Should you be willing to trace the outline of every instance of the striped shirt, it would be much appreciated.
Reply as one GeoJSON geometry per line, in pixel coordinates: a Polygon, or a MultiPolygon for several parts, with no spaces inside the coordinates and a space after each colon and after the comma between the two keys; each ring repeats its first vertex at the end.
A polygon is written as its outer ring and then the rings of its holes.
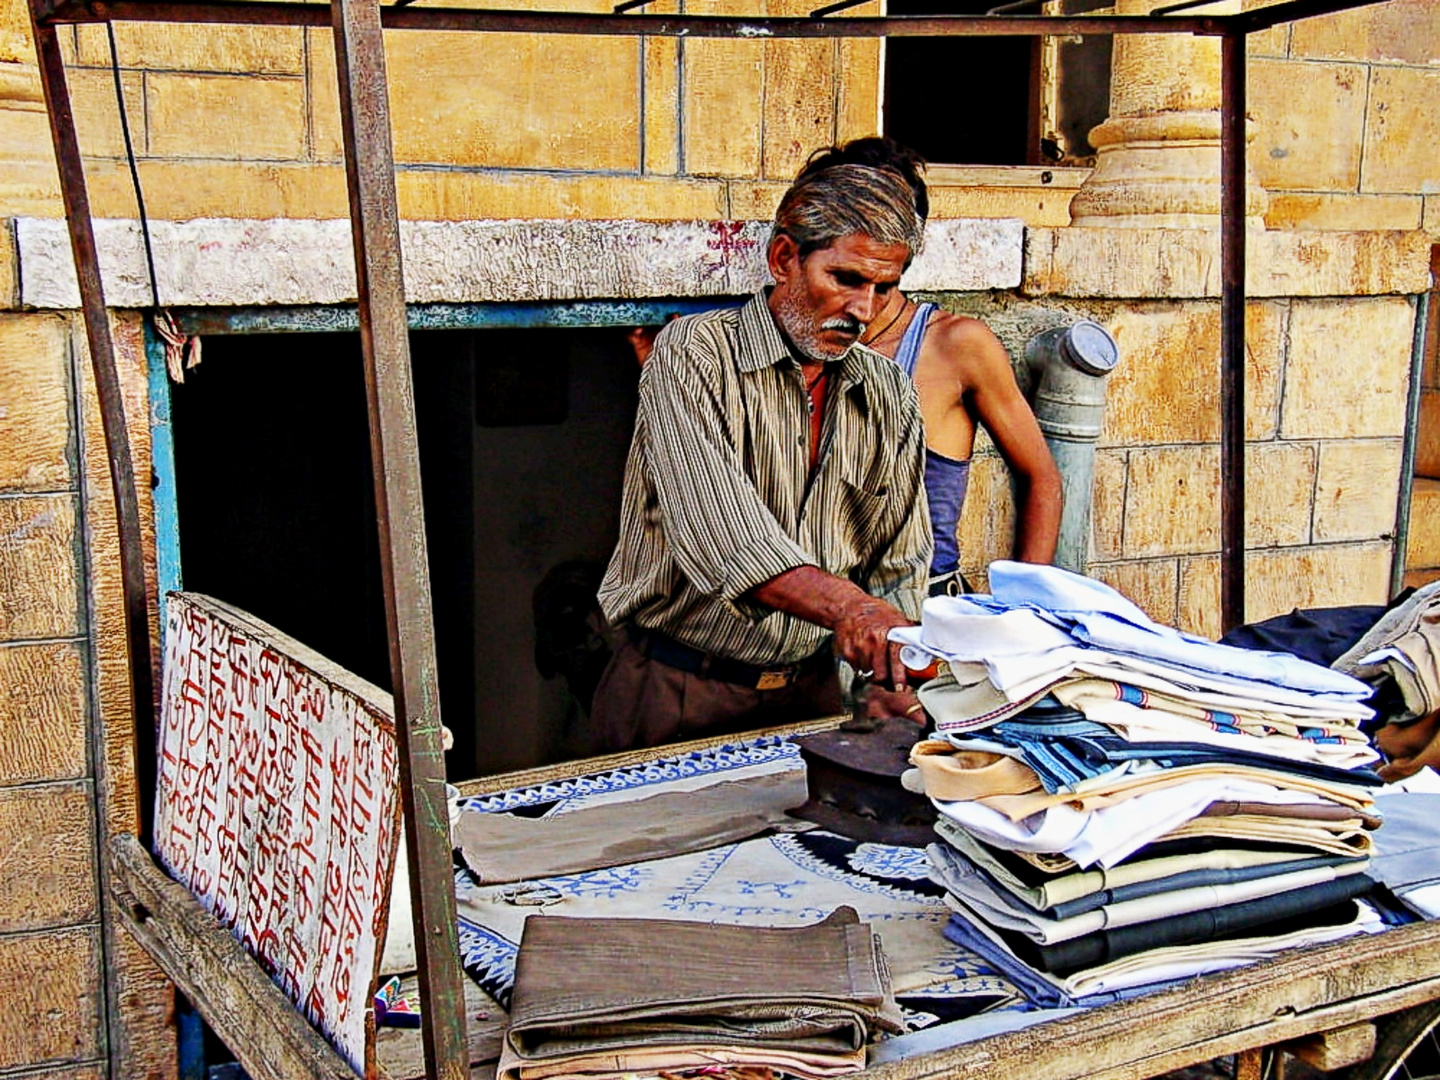
{"type": "Polygon", "coordinates": [[[778,329],[761,292],[739,309],[718,310],[676,320],[661,333],[641,376],[636,426],[625,474],[619,539],[598,596],[611,624],[630,623],[668,635],[695,648],[752,664],[794,663],[814,653],[828,640],[829,630],[759,604],[745,594],[784,572],[808,564],[853,582],[918,620],[931,551],[931,531],[923,494],[924,430],[913,385],[888,359],[858,344],[830,365],[818,469],[809,473],[810,406],[803,373],[778,329]]]}

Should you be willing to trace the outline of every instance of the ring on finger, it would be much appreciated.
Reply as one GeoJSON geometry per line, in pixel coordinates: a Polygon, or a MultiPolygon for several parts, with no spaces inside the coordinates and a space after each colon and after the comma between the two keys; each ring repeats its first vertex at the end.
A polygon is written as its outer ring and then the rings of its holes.
{"type": "Polygon", "coordinates": [[[872,679],[875,673],[871,668],[866,670],[857,670],[856,673],[857,677],[864,679],[872,679]]]}

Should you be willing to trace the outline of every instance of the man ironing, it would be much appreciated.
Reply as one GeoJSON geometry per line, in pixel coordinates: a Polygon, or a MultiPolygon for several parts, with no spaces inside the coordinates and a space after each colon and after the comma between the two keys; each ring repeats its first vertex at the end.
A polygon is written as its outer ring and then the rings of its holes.
{"type": "Polygon", "coordinates": [[[775,284],[741,307],[681,318],[664,328],[642,373],[635,434],[627,463],[619,540],[598,596],[607,618],[628,633],[597,687],[592,716],[600,749],[613,750],[838,713],[841,705],[833,657],[840,654],[865,679],[904,692],[906,676],[887,631],[917,619],[931,551],[929,520],[923,497],[924,435],[914,387],[892,362],[856,343],[884,305],[919,246],[921,226],[906,182],[893,171],[846,164],[796,182],[781,201],[766,256],[775,284]]]}

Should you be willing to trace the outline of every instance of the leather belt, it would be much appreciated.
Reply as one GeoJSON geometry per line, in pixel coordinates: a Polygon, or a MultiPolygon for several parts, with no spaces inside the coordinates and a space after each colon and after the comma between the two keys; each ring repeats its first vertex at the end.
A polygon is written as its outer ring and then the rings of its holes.
{"type": "Polygon", "coordinates": [[[658,632],[627,624],[628,637],[638,650],[649,659],[697,676],[758,690],[776,690],[791,686],[803,675],[818,672],[833,664],[831,647],[827,644],[810,656],[792,664],[756,665],[699,650],[658,632]]]}

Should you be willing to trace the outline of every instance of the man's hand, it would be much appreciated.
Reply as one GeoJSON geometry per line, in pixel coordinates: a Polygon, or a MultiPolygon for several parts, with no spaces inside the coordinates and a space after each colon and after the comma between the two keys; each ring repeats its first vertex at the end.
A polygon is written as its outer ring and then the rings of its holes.
{"type": "Polygon", "coordinates": [[[1376,770],[1388,784],[1412,776],[1427,766],[1440,767],[1440,711],[1403,724],[1389,723],[1374,735],[1375,746],[1388,760],[1376,770]]]}
{"type": "Polygon", "coordinates": [[[900,659],[900,646],[888,641],[887,634],[893,627],[913,625],[913,621],[887,603],[866,593],[852,582],[826,573],[812,564],[791,569],[752,590],[750,595],[761,604],[793,615],[834,631],[836,652],[854,668],[861,679],[899,691],[905,688],[907,680],[906,670],[900,659]]]}
{"type": "Polygon", "coordinates": [[[894,627],[912,625],[912,621],[888,604],[857,590],[858,596],[846,603],[830,628],[834,630],[836,651],[855,668],[858,677],[882,687],[890,687],[897,692],[905,690],[907,679],[906,670],[900,658],[901,645],[888,641],[888,633],[894,627]]]}
{"type": "Polygon", "coordinates": [[[926,725],[928,719],[914,691],[908,688],[901,691],[890,691],[878,686],[869,686],[865,693],[864,708],[866,717],[873,720],[884,720],[892,718],[899,718],[908,720],[922,728],[926,725]]]}

